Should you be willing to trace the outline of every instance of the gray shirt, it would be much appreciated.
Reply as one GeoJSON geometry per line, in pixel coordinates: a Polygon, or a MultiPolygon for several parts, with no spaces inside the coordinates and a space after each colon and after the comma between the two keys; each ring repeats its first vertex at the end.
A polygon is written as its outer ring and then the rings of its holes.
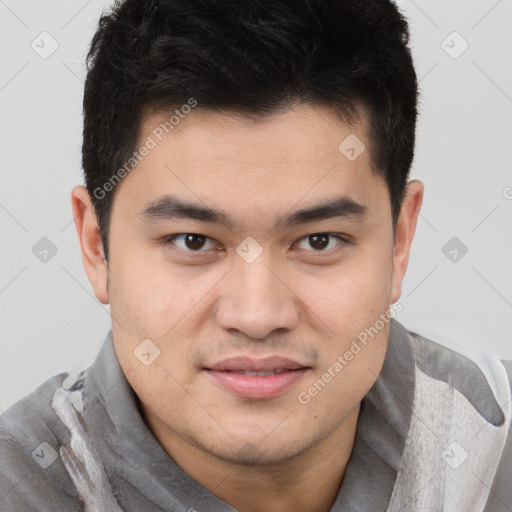
{"type": "MultiPolygon", "coordinates": [[[[410,424],[415,386],[415,365],[434,379],[448,383],[462,393],[487,422],[494,423],[502,412],[479,367],[471,360],[449,348],[407,330],[392,318],[387,352],[381,374],[362,401],[354,447],[332,512],[386,511],[396,481],[410,424]]],[[[126,380],[114,351],[112,335],[110,330],[94,363],[65,386],[70,392],[79,391],[83,399],[83,413],[79,416],[81,425],[100,459],[116,501],[123,511],[166,512],[235,512],[234,508],[213,494],[182,470],[164,450],[148,428],[141,415],[137,397],[126,380]]],[[[52,408],[52,398],[69,375],[63,373],[49,379],[32,393],[9,408],[0,418],[0,512],[88,511],[62,459],[60,448],[69,446],[69,431],[52,408]]],[[[484,512],[505,512],[512,509],[512,437],[510,432],[484,512]]],[[[512,361],[502,361],[510,381],[512,374],[512,361]]]]}

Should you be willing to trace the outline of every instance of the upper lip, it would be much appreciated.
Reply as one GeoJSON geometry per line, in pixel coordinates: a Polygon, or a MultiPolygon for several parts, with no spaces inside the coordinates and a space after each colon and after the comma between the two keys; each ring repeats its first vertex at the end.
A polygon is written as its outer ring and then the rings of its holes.
{"type": "Polygon", "coordinates": [[[219,371],[261,371],[284,370],[294,370],[309,367],[300,363],[284,357],[274,356],[268,357],[261,359],[257,359],[246,356],[239,356],[224,359],[204,369],[219,371]]]}

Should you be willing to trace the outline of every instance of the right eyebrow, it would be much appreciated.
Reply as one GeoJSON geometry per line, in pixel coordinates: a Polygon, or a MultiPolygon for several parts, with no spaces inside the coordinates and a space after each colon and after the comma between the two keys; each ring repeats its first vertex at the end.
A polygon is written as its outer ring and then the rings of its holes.
{"type": "Polygon", "coordinates": [[[207,223],[214,223],[221,224],[230,229],[234,229],[234,224],[228,215],[224,212],[209,207],[186,202],[180,200],[170,195],[164,195],[151,203],[137,216],[145,223],[162,220],[172,220],[178,218],[192,219],[207,223]]]}

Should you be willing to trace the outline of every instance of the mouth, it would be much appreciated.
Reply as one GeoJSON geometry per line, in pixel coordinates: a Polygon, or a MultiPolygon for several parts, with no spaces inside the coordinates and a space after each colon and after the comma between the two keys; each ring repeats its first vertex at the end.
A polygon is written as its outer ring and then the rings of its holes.
{"type": "MultiPolygon", "coordinates": [[[[297,371],[301,369],[299,368],[291,370],[283,369],[277,369],[266,371],[256,371],[234,370],[216,370],[221,371],[228,373],[249,376],[260,376],[265,377],[269,376],[276,375],[289,371],[297,371]]],[[[215,369],[210,371],[216,371],[215,369]]]]}
{"type": "Polygon", "coordinates": [[[256,400],[268,399],[281,395],[304,377],[312,368],[296,361],[280,357],[271,357],[258,360],[247,357],[236,357],[227,359],[203,369],[208,377],[223,390],[242,398],[256,400]]]}

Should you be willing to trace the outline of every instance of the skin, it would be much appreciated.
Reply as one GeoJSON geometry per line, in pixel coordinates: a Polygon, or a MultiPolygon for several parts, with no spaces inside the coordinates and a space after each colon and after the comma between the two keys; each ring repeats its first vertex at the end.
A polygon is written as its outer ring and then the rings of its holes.
{"type": "MultiPolygon", "coordinates": [[[[138,396],[144,420],[167,452],[183,469],[212,492],[242,512],[328,511],[336,499],[353,446],[361,400],[376,380],[385,358],[389,327],[388,323],[306,406],[298,401],[298,393],[309,389],[348,348],[359,333],[372,326],[399,298],[423,195],[423,184],[418,181],[409,181],[394,240],[390,200],[385,180],[372,170],[364,120],[351,126],[338,120],[327,107],[300,105],[259,122],[225,112],[192,111],[116,186],[109,239],[109,262],[105,262],[97,221],[87,190],[79,185],[72,190],[72,203],[84,266],[98,300],[111,306],[114,346],[125,375],[138,396]],[[275,398],[258,400],[244,399],[215,385],[202,368],[230,355],[258,356],[281,355],[311,366],[301,380],[275,398]],[[165,193],[189,202],[222,210],[238,224],[233,229],[192,219],[175,219],[146,222],[139,215],[147,205],[165,193]],[[364,218],[330,218],[272,231],[277,217],[342,195],[347,196],[368,208],[364,218]],[[349,160],[337,148],[349,134],[355,134],[367,148],[354,162],[349,160]],[[142,365],[133,352],[148,337],[162,351],[150,366],[142,365]],[[254,238],[264,251],[253,263],[247,263],[235,250],[248,235],[254,238]],[[164,242],[164,237],[194,232],[209,237],[198,253],[181,239],[164,242]],[[330,237],[328,247],[319,249],[308,235],[330,232],[345,237],[346,242],[330,237]]],[[[141,145],[163,119],[156,114],[147,118],[140,133],[141,145]]]]}

